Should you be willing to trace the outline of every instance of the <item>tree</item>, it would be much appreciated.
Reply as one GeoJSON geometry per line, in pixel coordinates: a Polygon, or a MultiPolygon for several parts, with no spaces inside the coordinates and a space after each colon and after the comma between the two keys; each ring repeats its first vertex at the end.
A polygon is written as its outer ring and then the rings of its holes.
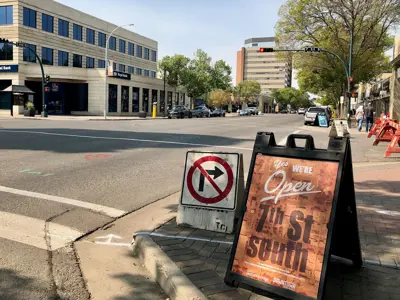
{"type": "Polygon", "coordinates": [[[223,60],[219,60],[211,67],[210,72],[210,88],[212,89],[216,89],[227,90],[232,87],[231,86],[232,77],[230,76],[232,71],[231,67],[223,60]]]}
{"type": "Polygon", "coordinates": [[[260,84],[256,81],[250,80],[246,80],[241,82],[236,86],[236,87],[234,91],[234,96],[243,102],[248,103],[256,100],[256,97],[260,95],[261,91],[261,89],[260,84]]]}
{"type": "MultiPolygon", "coordinates": [[[[280,19],[276,26],[276,32],[277,42],[280,48],[297,49],[312,45],[318,47],[329,50],[339,55],[348,65],[349,55],[350,32],[354,33],[354,40],[352,75],[355,83],[368,82],[387,68],[384,52],[393,46],[393,40],[388,34],[395,25],[400,23],[400,1],[396,0],[345,0],[288,0],[280,9],[279,13],[280,19]]],[[[324,53],[304,53],[294,55],[294,66],[298,70],[298,79],[300,88],[314,93],[325,93],[328,98],[338,100],[347,88],[347,80],[343,65],[335,58],[324,53]]]]}
{"type": "Polygon", "coordinates": [[[213,107],[221,108],[222,107],[228,105],[231,100],[231,93],[228,92],[221,89],[215,89],[211,91],[209,99],[210,99],[210,103],[209,104],[213,107]]]}
{"type": "Polygon", "coordinates": [[[163,57],[161,61],[159,61],[158,66],[160,74],[162,79],[164,79],[164,73],[166,77],[166,83],[175,89],[176,92],[178,86],[182,86],[182,79],[189,63],[190,59],[181,54],[177,54],[171,57],[167,56],[163,57]]]}
{"type": "Polygon", "coordinates": [[[312,103],[309,99],[309,95],[306,92],[298,90],[294,88],[284,88],[282,89],[273,89],[271,92],[271,97],[273,97],[277,103],[281,104],[282,106],[286,108],[288,104],[294,109],[311,107],[312,103]]]}

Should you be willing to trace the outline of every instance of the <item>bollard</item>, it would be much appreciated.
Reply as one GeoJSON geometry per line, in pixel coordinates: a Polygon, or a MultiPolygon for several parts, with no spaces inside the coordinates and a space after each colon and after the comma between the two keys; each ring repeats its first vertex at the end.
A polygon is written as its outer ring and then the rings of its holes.
{"type": "Polygon", "coordinates": [[[157,102],[153,102],[152,113],[152,118],[156,118],[157,110],[157,102]]]}

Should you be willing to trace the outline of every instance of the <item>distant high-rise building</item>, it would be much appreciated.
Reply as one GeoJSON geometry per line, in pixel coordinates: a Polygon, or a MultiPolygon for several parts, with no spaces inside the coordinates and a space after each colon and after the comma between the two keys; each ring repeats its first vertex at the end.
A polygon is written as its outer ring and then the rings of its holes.
{"type": "Polygon", "coordinates": [[[268,95],[271,89],[278,89],[287,87],[291,87],[292,65],[290,61],[286,62],[281,61],[276,57],[277,53],[271,52],[259,52],[260,48],[275,48],[275,37],[263,37],[261,38],[252,38],[245,40],[244,45],[241,50],[237,52],[237,65],[236,84],[238,84],[244,80],[254,80],[260,83],[263,95],[268,95]]]}

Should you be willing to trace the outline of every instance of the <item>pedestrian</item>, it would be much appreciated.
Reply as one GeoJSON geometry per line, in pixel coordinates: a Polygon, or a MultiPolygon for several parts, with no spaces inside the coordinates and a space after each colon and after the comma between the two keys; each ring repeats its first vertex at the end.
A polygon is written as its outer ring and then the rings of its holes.
{"type": "Polygon", "coordinates": [[[374,114],[374,110],[370,102],[368,105],[368,106],[365,111],[366,123],[366,132],[368,132],[371,130],[374,120],[373,122],[374,114]]]}
{"type": "Polygon", "coordinates": [[[362,125],[364,114],[364,110],[362,105],[358,107],[356,111],[356,115],[355,117],[358,123],[358,127],[357,128],[359,132],[362,130],[362,125]]]}

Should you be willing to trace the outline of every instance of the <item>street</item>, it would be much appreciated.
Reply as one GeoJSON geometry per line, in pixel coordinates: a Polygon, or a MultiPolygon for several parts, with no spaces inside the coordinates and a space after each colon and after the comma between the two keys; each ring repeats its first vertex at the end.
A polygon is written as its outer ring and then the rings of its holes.
{"type": "MultiPolygon", "coordinates": [[[[112,121],[81,121],[4,119],[0,120],[0,251],[0,299],[53,299],[56,295],[57,283],[62,282],[72,299],[84,299],[87,294],[71,242],[119,217],[180,191],[186,151],[192,149],[208,151],[237,152],[244,154],[244,173],[248,169],[255,135],[259,131],[271,131],[275,133],[278,143],[283,144],[288,134],[301,131],[302,115],[262,115],[262,116],[203,119],[112,121]]],[[[323,133],[316,141],[316,147],[326,147],[327,137],[323,133]]]]}

